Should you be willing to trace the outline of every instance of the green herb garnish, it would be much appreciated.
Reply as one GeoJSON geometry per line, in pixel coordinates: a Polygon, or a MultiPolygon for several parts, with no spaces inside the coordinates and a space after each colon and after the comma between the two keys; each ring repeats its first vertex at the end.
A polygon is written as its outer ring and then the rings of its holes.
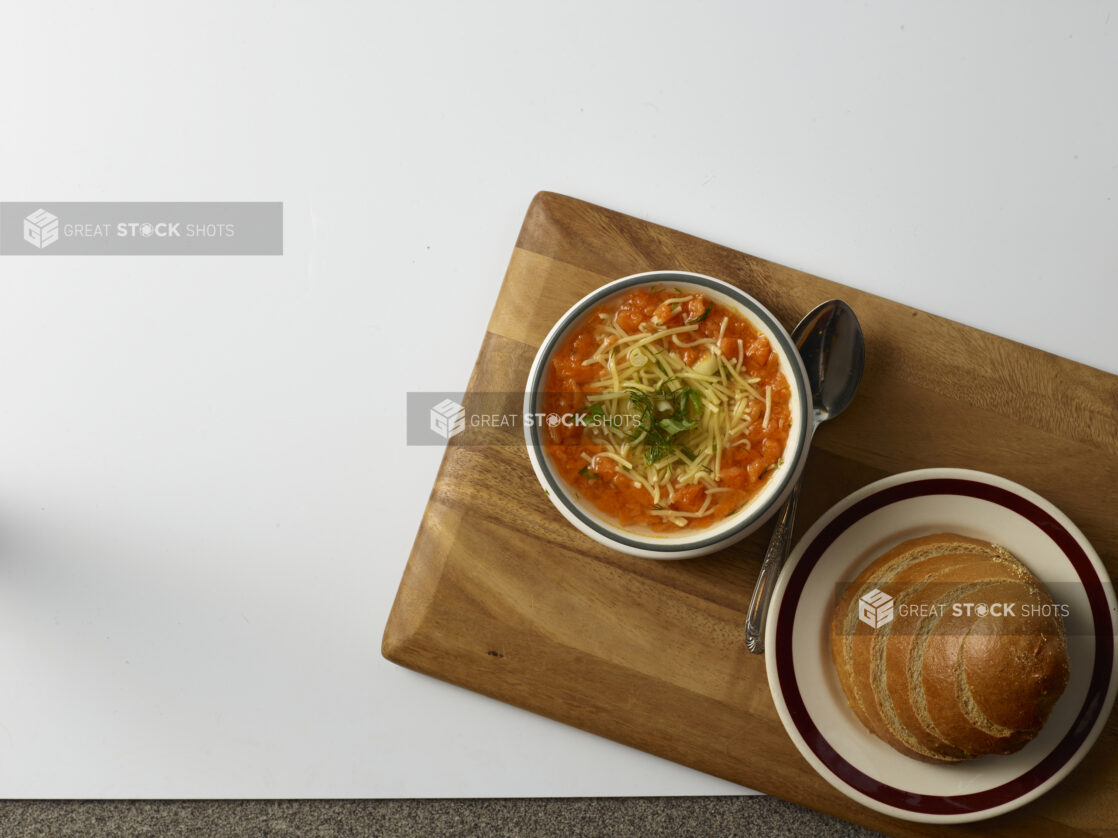
{"type": "Polygon", "coordinates": [[[642,438],[646,447],[644,452],[645,462],[650,466],[674,452],[673,440],[680,434],[698,427],[702,409],[702,401],[698,391],[686,386],[673,390],[665,389],[669,382],[664,381],[658,390],[651,394],[635,389],[628,390],[630,405],[638,411],[638,423],[632,438],[642,438]]]}
{"type": "Polygon", "coordinates": [[[699,391],[689,387],[683,387],[674,392],[677,411],[686,418],[692,418],[696,419],[702,414],[702,399],[699,391]]]}
{"type": "Polygon", "coordinates": [[[600,475],[598,473],[591,471],[589,466],[586,466],[577,473],[586,479],[590,480],[595,479],[600,479],[600,475]]]}
{"type": "Polygon", "coordinates": [[[666,433],[669,438],[684,431],[692,429],[698,425],[697,420],[690,420],[680,421],[673,416],[662,419],[657,423],[662,430],[666,433]]]}
{"type": "Polygon", "coordinates": [[[685,321],[685,325],[688,325],[701,322],[707,319],[713,308],[713,303],[708,303],[706,309],[699,315],[692,319],[685,321]]]}

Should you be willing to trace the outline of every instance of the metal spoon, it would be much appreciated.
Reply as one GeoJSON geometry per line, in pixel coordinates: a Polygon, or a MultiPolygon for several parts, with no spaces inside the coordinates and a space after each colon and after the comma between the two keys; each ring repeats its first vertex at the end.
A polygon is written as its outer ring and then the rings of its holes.
{"type": "MultiPolygon", "coordinates": [[[[842,300],[831,300],[819,305],[805,316],[791,333],[804,363],[813,399],[813,421],[812,438],[821,423],[834,418],[849,406],[861,381],[865,356],[864,340],[860,324],[852,309],[842,300]]],[[[802,475],[778,516],[751,599],[746,624],[746,642],[750,651],[756,654],[764,653],[764,627],[775,584],[789,552],[792,530],[802,482],[802,475]]]]}

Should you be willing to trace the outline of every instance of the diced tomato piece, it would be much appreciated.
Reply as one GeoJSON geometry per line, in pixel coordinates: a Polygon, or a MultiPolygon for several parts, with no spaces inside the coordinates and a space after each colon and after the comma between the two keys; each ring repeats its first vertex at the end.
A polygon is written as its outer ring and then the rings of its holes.
{"type": "Polygon", "coordinates": [[[697,484],[690,484],[676,491],[675,498],[674,507],[683,511],[691,512],[696,511],[701,507],[705,489],[701,486],[697,484]]]}
{"type": "Polygon", "coordinates": [[[693,297],[687,303],[687,315],[686,320],[691,321],[695,320],[706,312],[708,304],[707,298],[700,294],[693,297]]]}
{"type": "Polygon", "coordinates": [[[768,362],[771,355],[771,346],[767,338],[763,335],[759,335],[746,345],[746,356],[752,364],[757,368],[763,368],[768,362]]]}

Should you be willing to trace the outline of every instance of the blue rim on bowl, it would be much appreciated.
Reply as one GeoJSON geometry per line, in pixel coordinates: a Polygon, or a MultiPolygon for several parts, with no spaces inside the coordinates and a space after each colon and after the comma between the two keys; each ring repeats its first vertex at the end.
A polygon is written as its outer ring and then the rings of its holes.
{"type": "Polygon", "coordinates": [[[812,403],[804,367],[792,338],[775,317],[756,299],[727,282],[704,275],[681,271],[652,271],[622,278],[602,286],[578,302],[562,316],[543,341],[530,370],[525,391],[524,412],[527,417],[541,414],[540,401],[552,353],[594,306],[622,292],[638,286],[664,284],[698,290],[742,316],[768,338],[781,363],[781,369],[791,388],[792,423],[782,462],[764,488],[739,511],[701,531],[667,535],[640,533],[625,529],[605,519],[603,514],[580,502],[572,488],[552,470],[542,446],[538,422],[525,422],[525,441],[533,469],[553,504],[577,529],[602,544],[630,555],[659,559],[681,559],[705,555],[735,543],[763,524],[783,504],[802,470],[811,432],[812,403]]]}

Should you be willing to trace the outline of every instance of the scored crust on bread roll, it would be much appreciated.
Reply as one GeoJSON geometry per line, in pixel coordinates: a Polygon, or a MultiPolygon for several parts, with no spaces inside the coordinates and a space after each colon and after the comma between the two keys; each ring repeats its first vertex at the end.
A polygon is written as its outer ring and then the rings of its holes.
{"type": "Polygon", "coordinates": [[[940,735],[928,714],[923,687],[919,680],[920,664],[924,656],[924,647],[940,613],[962,594],[981,590],[998,581],[1019,578],[1026,572],[1007,552],[995,550],[977,557],[974,553],[953,554],[935,574],[901,594],[908,609],[901,609],[900,622],[890,626],[877,639],[884,658],[885,689],[878,701],[891,708],[896,724],[892,731],[922,758],[956,761],[967,757],[967,752],[940,735]]]}
{"type": "MultiPolygon", "coordinates": [[[[977,620],[964,614],[956,615],[949,611],[927,637],[919,675],[919,688],[923,693],[926,713],[944,741],[969,753],[1011,753],[1019,749],[1035,735],[1036,730],[1021,730],[993,723],[977,706],[969,689],[962,659],[964,643],[977,620]]],[[[1036,588],[1023,581],[1008,581],[985,586],[959,597],[956,602],[975,606],[990,601],[1024,603],[1030,601],[1039,602],[1036,588]]],[[[991,647],[991,662],[1001,667],[1006,661],[998,647],[991,647]]],[[[1020,689],[1020,685],[1006,683],[1005,688],[1011,691],[1010,699],[1020,689]]],[[[1007,639],[999,632],[999,640],[1007,639]]]]}
{"type": "MultiPolygon", "coordinates": [[[[1007,636],[998,634],[993,617],[980,618],[969,631],[962,648],[964,688],[979,713],[995,725],[1018,730],[1040,731],[1066,685],[1069,675],[1067,651],[1062,620],[1053,614],[1044,615],[1042,609],[1028,618],[1030,625],[1020,627],[1019,633],[1007,636]],[[1019,700],[1021,693],[1038,697],[1034,703],[1019,700]],[[1058,638],[1057,642],[1048,642],[1046,638],[1058,638]]],[[[1041,589],[1039,602],[1051,602],[1041,589]]]]}
{"type": "Polygon", "coordinates": [[[917,568],[927,566],[924,576],[903,587],[894,605],[896,616],[893,622],[870,634],[876,665],[872,680],[883,684],[883,688],[874,689],[871,682],[867,682],[892,736],[920,757],[956,760],[964,758],[966,753],[941,739],[926,720],[922,704],[910,686],[913,645],[929,622],[925,614],[940,608],[948,588],[947,579],[969,585],[984,583],[991,578],[1003,578],[1012,571],[995,555],[987,562],[975,562],[973,553],[957,553],[918,563],[917,568]]]}
{"type": "Polygon", "coordinates": [[[955,762],[992,753],[1011,753],[1026,744],[1040,730],[1068,680],[1066,640],[1062,620],[1043,586],[1014,556],[995,544],[955,534],[944,533],[905,540],[869,564],[840,597],[831,624],[831,652],[841,686],[853,712],[868,730],[902,753],[928,762],[955,762]],[[862,608],[882,607],[881,620],[863,616],[862,608]]]}
{"type": "Polygon", "coordinates": [[[855,639],[866,635],[872,630],[859,619],[858,601],[872,590],[887,588],[897,574],[924,560],[952,554],[988,553],[992,555],[997,551],[992,545],[975,539],[949,534],[938,534],[908,540],[897,545],[873,562],[848,586],[835,611],[831,627],[832,655],[842,688],[850,706],[863,725],[902,752],[918,757],[935,758],[936,754],[908,746],[893,735],[883,732],[884,722],[880,711],[876,709],[876,694],[870,689],[863,694],[853,676],[855,639]]]}

